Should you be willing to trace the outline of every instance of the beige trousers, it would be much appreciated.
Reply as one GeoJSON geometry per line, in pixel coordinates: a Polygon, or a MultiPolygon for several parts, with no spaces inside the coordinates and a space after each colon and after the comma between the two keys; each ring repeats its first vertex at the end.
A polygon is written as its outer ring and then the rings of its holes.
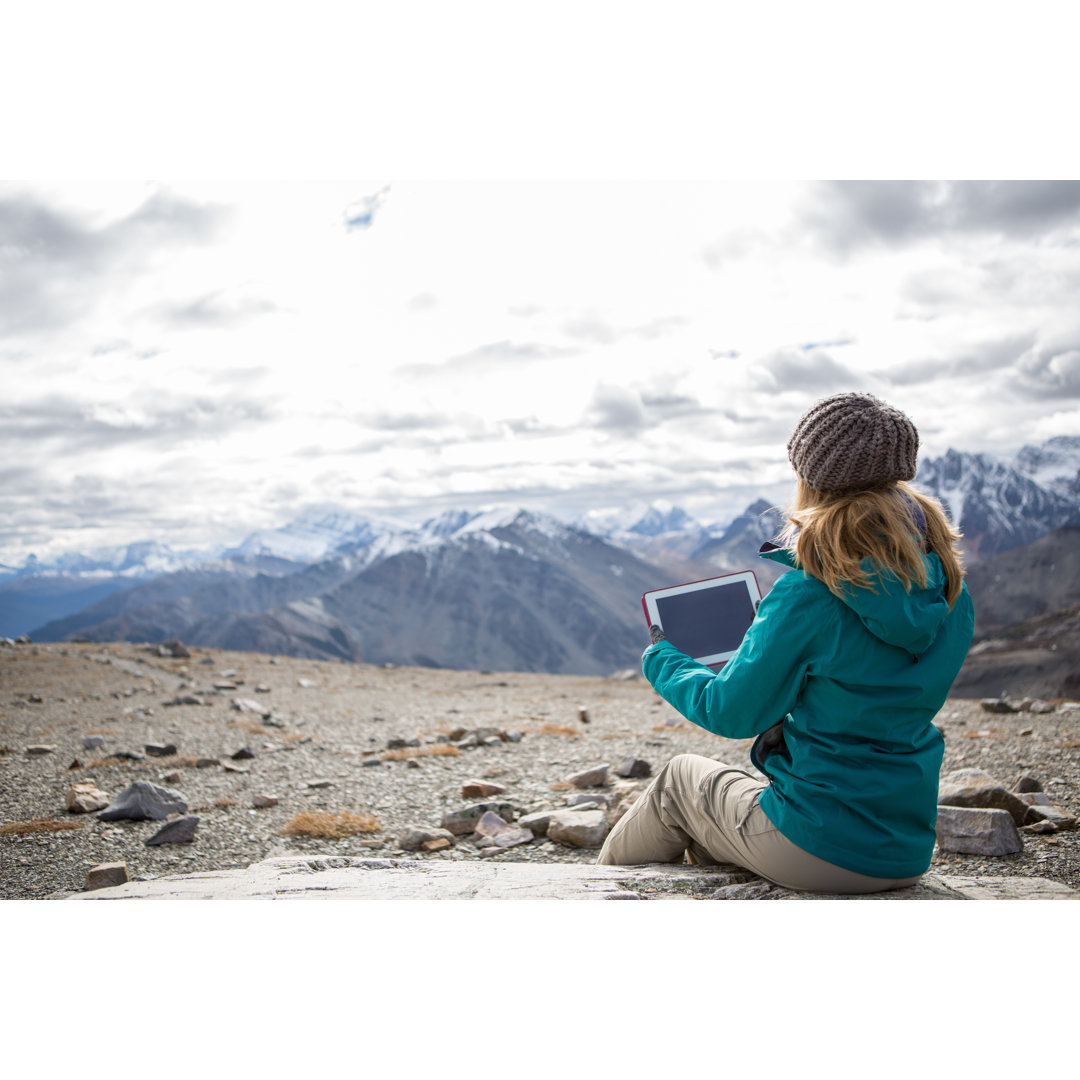
{"type": "Polygon", "coordinates": [[[741,866],[776,884],[799,890],[847,894],[878,892],[913,885],[921,878],[889,879],[861,875],[822,860],[793,844],[776,829],[757,803],[766,784],[743,771],[702,756],[687,754],[674,756],[611,831],[597,859],[600,864],[631,865],[688,860],[699,865],[730,864],[741,866]]]}

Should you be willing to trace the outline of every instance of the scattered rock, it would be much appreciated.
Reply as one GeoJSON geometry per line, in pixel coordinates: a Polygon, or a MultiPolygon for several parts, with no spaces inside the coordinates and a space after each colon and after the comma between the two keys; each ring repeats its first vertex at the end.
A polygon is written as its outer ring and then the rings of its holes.
{"type": "Polygon", "coordinates": [[[145,760],[145,756],[128,751],[113,751],[110,755],[110,757],[137,762],[145,760]]]}
{"type": "Polygon", "coordinates": [[[474,831],[481,836],[494,837],[503,832],[514,827],[496,813],[489,811],[483,814],[476,824],[474,831]]]}
{"type": "Polygon", "coordinates": [[[181,694],[170,700],[163,703],[166,707],[189,705],[200,706],[207,704],[202,698],[192,694],[181,694]]]}
{"type": "Polygon", "coordinates": [[[1024,826],[1019,830],[1023,833],[1042,834],[1054,833],[1058,831],[1058,827],[1054,822],[1044,819],[1024,826]]]}
{"type": "Polygon", "coordinates": [[[623,759],[615,771],[622,778],[649,778],[652,774],[650,762],[631,756],[623,759]]]}
{"type": "Polygon", "coordinates": [[[508,822],[513,820],[515,815],[514,807],[509,803],[484,802],[456,811],[445,813],[440,826],[455,835],[464,835],[474,832],[477,824],[486,812],[491,812],[498,815],[508,822]]]}
{"type": "Polygon", "coordinates": [[[15,639],[15,645],[31,644],[32,640],[29,635],[23,634],[15,639]]]}
{"type": "Polygon", "coordinates": [[[542,810],[523,815],[518,822],[519,826],[530,830],[536,836],[546,835],[549,822],[554,810],[542,810]]]}
{"type": "Polygon", "coordinates": [[[1018,797],[1030,806],[1035,805],[1051,805],[1051,800],[1043,791],[1032,791],[1018,794],[1018,797]]]}
{"type": "Polygon", "coordinates": [[[412,851],[424,849],[425,845],[440,840],[445,841],[447,845],[452,844],[454,839],[454,834],[446,829],[412,825],[405,828],[397,837],[398,846],[407,851],[412,851]]]}
{"type": "Polygon", "coordinates": [[[103,810],[109,805],[110,799],[107,793],[99,789],[93,781],[73,784],[65,794],[65,804],[68,811],[74,813],[88,813],[103,810]]]}
{"type": "Polygon", "coordinates": [[[972,767],[955,771],[942,778],[939,787],[938,804],[957,807],[997,809],[1007,811],[1018,826],[1025,823],[1028,807],[1016,794],[1006,790],[1003,784],[984,771],[972,767]]]}
{"type": "Polygon", "coordinates": [[[155,846],[169,844],[189,843],[193,842],[200,818],[196,816],[185,816],[170,822],[144,842],[148,846],[155,846]]]}
{"type": "Polygon", "coordinates": [[[533,841],[535,837],[531,830],[515,826],[510,827],[491,838],[498,849],[504,849],[533,841]]]}
{"type": "Polygon", "coordinates": [[[257,793],[252,796],[252,805],[256,808],[268,808],[277,805],[279,801],[279,797],[271,794],[257,793]]]}
{"type": "Polygon", "coordinates": [[[941,851],[948,852],[999,856],[1020,852],[1023,848],[1023,840],[1011,815],[1003,809],[959,807],[939,804],[936,828],[937,841],[941,851]]]}
{"type": "Polygon", "coordinates": [[[387,749],[392,750],[408,748],[419,748],[422,744],[419,738],[406,739],[402,737],[392,737],[387,742],[387,749]]]}
{"type": "Polygon", "coordinates": [[[1043,788],[1041,783],[1037,778],[1023,773],[1014,784],[1012,790],[1017,793],[1042,792],[1043,788]]]}
{"type": "Polygon", "coordinates": [[[273,690],[269,685],[263,684],[258,684],[253,687],[254,692],[259,693],[269,693],[273,690]]]}
{"type": "Polygon", "coordinates": [[[329,788],[334,786],[334,781],[330,779],[324,778],[310,781],[305,785],[309,789],[322,789],[329,788]]]}
{"type": "Polygon", "coordinates": [[[55,752],[57,748],[55,745],[36,744],[26,747],[26,755],[31,757],[48,755],[55,752]]]}
{"type": "Polygon", "coordinates": [[[565,779],[578,788],[607,786],[609,765],[598,765],[565,779]]]}
{"type": "Polygon", "coordinates": [[[521,743],[523,736],[521,732],[515,729],[511,729],[506,732],[506,741],[512,743],[521,743]]]}
{"type": "Polygon", "coordinates": [[[84,891],[90,891],[125,884],[129,879],[128,869],[125,861],[100,864],[89,870],[86,876],[84,887],[84,891]]]}
{"type": "Polygon", "coordinates": [[[297,679],[297,685],[301,688],[311,688],[316,686],[315,680],[301,677],[297,679]]]}
{"type": "Polygon", "coordinates": [[[1028,813],[1025,824],[1032,824],[1042,821],[1050,821],[1059,829],[1073,829],[1077,827],[1077,818],[1061,807],[1051,804],[1036,804],[1028,807],[1028,813]]]}
{"type": "Polygon", "coordinates": [[[452,843],[450,840],[444,837],[439,838],[424,842],[421,846],[423,850],[431,852],[450,847],[452,843]]]}
{"type": "Polygon", "coordinates": [[[245,760],[252,759],[256,756],[249,747],[245,746],[231,755],[231,760],[245,760]]]}
{"type": "Polygon", "coordinates": [[[177,754],[177,747],[173,744],[146,744],[144,748],[148,756],[162,757],[171,756],[177,754]]]}
{"type": "Polygon", "coordinates": [[[1017,711],[1025,711],[1040,714],[1046,714],[1055,712],[1055,706],[1051,703],[1042,700],[1030,698],[1024,698],[1017,706],[1017,711]]]}
{"type": "Polygon", "coordinates": [[[981,710],[991,713],[1014,713],[1018,711],[1017,708],[1003,698],[998,699],[981,699],[980,704],[981,710]]]}
{"type": "Polygon", "coordinates": [[[161,643],[157,648],[157,654],[163,657],[184,658],[190,658],[192,653],[180,642],[175,640],[171,640],[161,643]]]}
{"type": "Polygon", "coordinates": [[[98,814],[98,820],[107,821],[124,819],[135,820],[162,820],[175,813],[186,813],[188,806],[186,800],[179,792],[142,780],[136,781],[123,791],[116,798],[105,810],[98,814]]]}
{"type": "Polygon", "coordinates": [[[90,735],[82,737],[81,743],[84,749],[100,749],[104,747],[105,743],[104,737],[100,735],[90,735]]]}
{"type": "Polygon", "coordinates": [[[246,698],[234,698],[232,701],[232,708],[241,712],[255,714],[264,717],[269,717],[272,711],[265,707],[259,702],[246,698]]]}
{"type": "Polygon", "coordinates": [[[230,761],[218,761],[218,763],[223,770],[232,773],[247,773],[247,769],[237,765],[230,761]]]}
{"type": "Polygon", "coordinates": [[[566,807],[574,807],[591,806],[607,808],[610,803],[608,795],[593,793],[589,794],[581,793],[574,795],[568,796],[565,802],[566,807]]]}
{"type": "Polygon", "coordinates": [[[381,766],[382,760],[377,757],[368,757],[361,761],[360,764],[365,767],[374,766],[381,766]]]}
{"type": "Polygon", "coordinates": [[[220,759],[211,757],[199,757],[196,761],[196,768],[205,768],[218,766],[222,765],[220,759]]]}
{"type": "Polygon", "coordinates": [[[476,779],[469,779],[462,784],[461,794],[463,798],[482,798],[504,793],[506,789],[500,785],[476,779]]]}
{"type": "Polygon", "coordinates": [[[578,719],[580,723],[586,724],[590,722],[588,711],[585,706],[579,706],[577,711],[578,713],[578,719]]]}
{"type": "Polygon", "coordinates": [[[565,810],[552,813],[549,818],[546,833],[549,838],[558,842],[576,847],[600,847],[610,830],[602,810],[565,810]]]}
{"type": "Polygon", "coordinates": [[[174,771],[162,777],[164,783],[171,784],[177,784],[181,782],[183,778],[181,773],[177,771],[174,771]]]}

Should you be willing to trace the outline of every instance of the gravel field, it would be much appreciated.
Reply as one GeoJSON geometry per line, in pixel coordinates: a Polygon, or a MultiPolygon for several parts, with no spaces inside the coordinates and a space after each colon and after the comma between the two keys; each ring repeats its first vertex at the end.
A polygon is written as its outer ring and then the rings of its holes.
{"type": "MultiPolygon", "coordinates": [[[[246,866],[275,854],[400,854],[397,837],[407,825],[438,827],[444,813],[485,800],[461,797],[464,781],[489,780],[507,789],[492,800],[511,803],[519,814],[561,805],[578,792],[560,787],[567,776],[601,763],[615,767],[628,755],[646,759],[656,773],[675,753],[699,753],[749,769],[749,741],[721,740],[682,721],[641,678],[599,678],[350,665],[192,648],[190,658],[163,657],[149,645],[69,643],[0,647],[0,898],[61,898],[81,890],[90,867],[124,860],[133,879],[246,866]],[[72,783],[91,781],[112,797],[140,778],[180,791],[200,823],[193,843],[145,846],[163,822],[103,821],[65,810],[65,794],[72,783]],[[339,839],[288,835],[285,826],[306,810],[374,816],[373,830],[339,839]],[[447,741],[456,728],[521,732],[521,739],[454,751],[447,741]],[[269,719],[234,707],[237,698],[257,702],[269,719]],[[147,756],[147,744],[174,744],[173,756],[147,756]],[[195,694],[205,703],[166,705],[178,696],[195,694]],[[277,796],[277,805],[256,809],[255,795],[277,796]],[[101,748],[85,749],[82,739],[97,734],[105,741],[101,748]],[[231,756],[246,746],[255,756],[234,761],[231,756]],[[420,744],[388,750],[394,739],[420,744]],[[31,755],[27,748],[43,745],[53,750],[31,755]],[[141,761],[114,757],[126,751],[141,761]]],[[[936,721],[947,736],[943,773],[962,767],[983,768],[1010,787],[1021,773],[1037,777],[1054,803],[1080,814],[1080,708],[1059,701],[1052,713],[988,714],[976,701],[950,699],[936,721]]],[[[998,858],[937,854],[934,867],[954,873],[1046,877],[1080,888],[1080,831],[1026,835],[1023,852],[998,858]]],[[[592,862],[597,850],[572,848],[544,838],[498,852],[499,861],[592,862]]],[[[448,850],[409,852],[409,858],[485,858],[464,836],[448,850]]],[[[642,788],[648,781],[614,779],[606,795],[642,788]]]]}

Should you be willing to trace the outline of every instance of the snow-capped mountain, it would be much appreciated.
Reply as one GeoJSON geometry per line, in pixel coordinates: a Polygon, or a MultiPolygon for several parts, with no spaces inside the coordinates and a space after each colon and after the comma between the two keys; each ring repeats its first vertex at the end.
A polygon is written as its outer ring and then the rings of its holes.
{"type": "Polygon", "coordinates": [[[225,556],[253,556],[266,555],[306,564],[317,561],[344,547],[365,546],[404,528],[400,523],[364,514],[351,513],[336,507],[321,506],[307,510],[296,519],[279,528],[254,532],[248,536],[237,546],[226,551],[225,556]]]}
{"type": "Polygon", "coordinates": [[[915,482],[917,486],[940,499],[964,535],[963,546],[970,559],[981,558],[1032,542],[1060,526],[1079,520],[1076,496],[1067,497],[1044,487],[1014,467],[984,454],[969,454],[950,449],[942,457],[922,460],[915,482]]]}
{"type": "Polygon", "coordinates": [[[1025,445],[1017,454],[1014,465],[1017,470],[1048,490],[1075,501],[1080,494],[1080,436],[1055,436],[1040,446],[1025,445]]]}
{"type": "Polygon", "coordinates": [[[173,636],[191,644],[305,656],[452,667],[598,674],[635,665],[647,636],[639,600],[643,591],[668,580],[666,574],[626,550],[548,516],[517,508],[435,518],[424,527],[375,542],[353,554],[344,551],[296,573],[274,578],[261,574],[243,580],[215,578],[202,568],[186,592],[179,576],[145,586],[34,633],[41,640],[53,640],[74,632],[94,640],[160,641],[173,636]],[[386,554],[372,561],[369,549],[382,543],[386,554]]]}

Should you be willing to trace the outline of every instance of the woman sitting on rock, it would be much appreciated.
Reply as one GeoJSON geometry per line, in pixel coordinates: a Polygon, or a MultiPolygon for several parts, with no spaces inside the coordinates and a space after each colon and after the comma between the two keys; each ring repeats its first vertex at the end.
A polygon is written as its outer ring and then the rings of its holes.
{"type": "Polygon", "coordinates": [[[944,739],[932,722],[964,661],[973,631],[973,611],[956,545],[958,538],[937,502],[906,484],[916,473],[918,434],[908,417],[869,394],[844,393],[819,402],[799,422],[786,448],[799,483],[780,544],[764,544],[761,555],[791,568],[776,581],[734,657],[717,673],[679,651],[654,625],[642,671],[659,694],[688,720],[720,736],[737,740],[757,736],[750,759],[767,780],[699,755],[677,755],[611,831],[597,861],[617,865],[676,862],[737,864],[785,888],[837,893],[867,893],[913,885],[929,867],[934,846],[938,779],[944,739]]]}

